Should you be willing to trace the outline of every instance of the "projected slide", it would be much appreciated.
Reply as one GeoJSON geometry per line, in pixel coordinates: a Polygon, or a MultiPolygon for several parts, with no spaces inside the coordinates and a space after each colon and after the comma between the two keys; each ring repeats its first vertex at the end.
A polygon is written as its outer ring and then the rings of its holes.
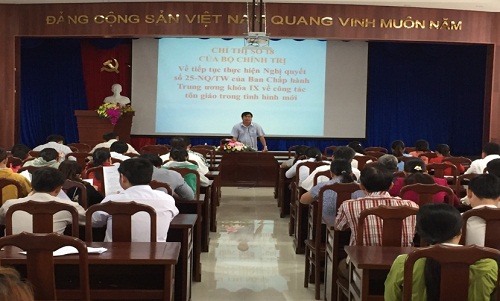
{"type": "Polygon", "coordinates": [[[243,49],[243,39],[232,39],[166,38],[159,41],[158,56],[158,67],[155,133],[179,133],[220,134],[229,135],[233,125],[241,120],[240,116],[243,111],[252,111],[255,121],[263,127],[267,135],[292,136],[324,136],[325,78],[326,42],[314,40],[285,40],[271,41],[269,49],[254,48],[243,49]]]}

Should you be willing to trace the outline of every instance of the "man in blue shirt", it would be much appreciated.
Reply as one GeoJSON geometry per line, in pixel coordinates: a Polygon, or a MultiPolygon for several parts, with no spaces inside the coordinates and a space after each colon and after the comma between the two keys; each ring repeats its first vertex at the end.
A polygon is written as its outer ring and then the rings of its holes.
{"type": "Polygon", "coordinates": [[[234,125],[231,134],[233,140],[241,142],[247,146],[253,148],[254,150],[258,150],[257,143],[257,136],[261,142],[263,146],[263,151],[266,152],[268,151],[267,145],[264,136],[265,134],[261,126],[256,123],[252,123],[253,114],[250,112],[244,112],[241,114],[242,122],[234,125]]]}

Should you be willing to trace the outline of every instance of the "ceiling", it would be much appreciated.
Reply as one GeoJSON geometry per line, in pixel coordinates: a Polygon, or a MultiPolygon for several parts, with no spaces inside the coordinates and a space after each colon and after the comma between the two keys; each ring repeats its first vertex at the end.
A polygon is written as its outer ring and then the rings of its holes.
{"type": "MultiPolygon", "coordinates": [[[[387,0],[308,0],[304,1],[288,0],[266,0],[265,3],[316,3],[339,4],[364,5],[387,6],[412,7],[434,8],[453,9],[492,12],[500,12],[500,0],[481,0],[477,1],[471,0],[417,0],[409,1],[387,0]]],[[[0,0],[0,3],[9,4],[32,4],[36,3],[40,4],[55,3],[99,3],[122,2],[170,2],[168,1],[142,0],[56,0],[0,0]]],[[[192,0],[178,0],[174,2],[212,2],[214,1],[192,0]]],[[[231,2],[248,2],[244,0],[231,0],[231,2]]]]}

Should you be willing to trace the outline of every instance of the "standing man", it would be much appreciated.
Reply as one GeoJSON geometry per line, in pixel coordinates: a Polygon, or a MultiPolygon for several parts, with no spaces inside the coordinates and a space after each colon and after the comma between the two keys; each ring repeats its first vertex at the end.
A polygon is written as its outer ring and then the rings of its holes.
{"type": "Polygon", "coordinates": [[[255,150],[258,150],[257,143],[257,137],[258,137],[263,146],[263,151],[267,152],[268,150],[265,138],[264,136],[265,134],[261,126],[256,123],[252,123],[253,114],[250,112],[244,112],[241,114],[242,122],[235,125],[231,131],[232,139],[235,141],[239,141],[250,147],[255,150]]]}

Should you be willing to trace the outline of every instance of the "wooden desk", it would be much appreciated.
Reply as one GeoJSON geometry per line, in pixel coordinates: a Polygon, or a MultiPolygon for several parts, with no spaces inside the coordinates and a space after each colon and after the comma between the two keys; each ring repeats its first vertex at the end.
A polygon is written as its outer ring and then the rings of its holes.
{"type": "Polygon", "coordinates": [[[344,231],[338,231],[334,229],[335,218],[332,216],[324,216],[323,221],[326,226],[325,260],[325,271],[324,275],[325,291],[325,300],[330,301],[337,300],[337,281],[338,265],[340,260],[346,257],[344,246],[348,246],[351,232],[350,230],[344,231]]]}
{"type": "MultiPolygon", "coordinates": [[[[141,300],[152,299],[173,301],[173,292],[174,266],[177,262],[181,246],[178,242],[108,242],[93,242],[86,245],[93,247],[104,247],[109,250],[101,254],[89,254],[89,266],[91,298],[102,300],[141,300]]],[[[75,285],[78,286],[78,255],[67,255],[55,258],[57,294],[60,299],[78,299],[80,291],[75,289],[75,285]]],[[[0,252],[0,262],[4,265],[15,265],[22,275],[26,275],[25,268],[26,256],[19,254],[20,249],[16,247],[5,247],[4,251],[0,252]]]]}
{"type": "Polygon", "coordinates": [[[191,291],[193,262],[200,264],[200,255],[199,248],[197,248],[197,253],[193,255],[193,233],[197,218],[197,214],[178,214],[171,222],[167,238],[167,241],[174,242],[180,242],[181,246],[178,263],[177,263],[175,271],[175,295],[174,297],[175,301],[187,301],[191,300],[191,291]]]}
{"type": "Polygon", "coordinates": [[[241,187],[277,187],[278,171],[279,166],[278,162],[274,156],[273,152],[239,152],[231,153],[221,152],[222,158],[219,165],[220,175],[220,186],[241,187]]]}
{"type": "Polygon", "coordinates": [[[278,201],[278,205],[280,208],[280,217],[282,218],[289,214],[290,214],[290,202],[291,194],[289,186],[293,179],[285,177],[285,174],[288,168],[279,167],[279,171],[278,186],[277,191],[278,201]]]}
{"type": "Polygon", "coordinates": [[[207,178],[213,181],[211,189],[211,193],[210,214],[210,231],[213,232],[217,232],[217,222],[216,220],[217,206],[219,206],[220,188],[220,175],[219,171],[210,171],[206,175],[207,178]]]}
{"type": "Polygon", "coordinates": [[[392,264],[398,255],[409,253],[417,248],[411,247],[389,247],[367,246],[346,246],[345,251],[350,258],[349,271],[349,300],[383,300],[384,282],[392,264]]]}

